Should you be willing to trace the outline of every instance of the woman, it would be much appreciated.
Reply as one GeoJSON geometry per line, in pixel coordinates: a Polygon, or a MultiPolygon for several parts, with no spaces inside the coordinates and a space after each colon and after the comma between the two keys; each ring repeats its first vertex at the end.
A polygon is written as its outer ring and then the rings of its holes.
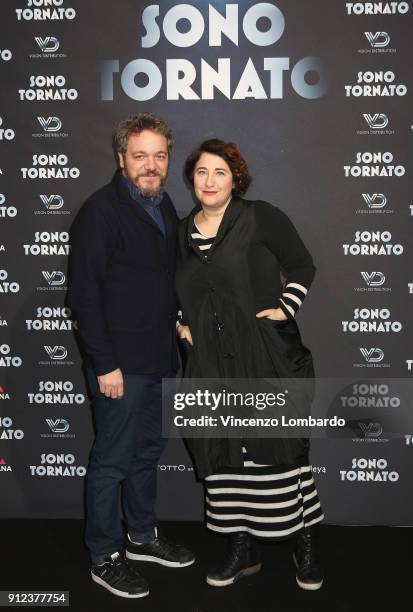
{"type": "MultiPolygon", "coordinates": [[[[302,344],[294,316],[306,295],[315,271],[312,259],[289,219],[277,208],[266,202],[245,200],[240,197],[246,192],[251,181],[247,165],[234,144],[212,139],[205,142],[188,157],[185,166],[186,177],[193,186],[199,204],[180,225],[178,232],[177,292],[183,310],[177,333],[187,346],[185,377],[200,378],[311,378],[313,374],[311,354],[302,344]],[[280,276],[281,269],[286,279],[283,291],[280,276]]],[[[216,532],[229,534],[229,554],[220,566],[208,574],[207,583],[213,586],[226,586],[247,575],[258,572],[261,566],[254,538],[269,540],[296,535],[294,559],[297,568],[296,579],[301,588],[312,591],[320,588],[323,581],[319,564],[317,526],[323,517],[308,458],[308,439],[231,439],[188,439],[199,476],[205,478],[207,527],[216,532]]]]}

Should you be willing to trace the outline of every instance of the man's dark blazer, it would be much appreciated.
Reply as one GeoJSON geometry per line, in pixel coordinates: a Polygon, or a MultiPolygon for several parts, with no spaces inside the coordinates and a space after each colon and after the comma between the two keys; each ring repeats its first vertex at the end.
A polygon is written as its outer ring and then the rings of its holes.
{"type": "Polygon", "coordinates": [[[160,206],[165,223],[166,238],[155,222],[139,203],[133,200],[118,171],[111,182],[94,193],[80,209],[71,229],[71,254],[69,268],[69,304],[78,322],[79,334],[85,365],[93,368],[97,376],[121,368],[124,373],[150,375],[162,375],[177,369],[176,332],[177,306],[174,285],[177,215],[169,196],[165,193],[160,206]]]}

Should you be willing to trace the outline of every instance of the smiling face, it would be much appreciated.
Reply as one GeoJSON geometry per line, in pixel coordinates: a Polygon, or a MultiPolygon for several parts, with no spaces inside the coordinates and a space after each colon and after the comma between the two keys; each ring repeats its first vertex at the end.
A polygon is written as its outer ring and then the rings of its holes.
{"type": "Polygon", "coordinates": [[[231,170],[229,166],[225,160],[219,156],[203,152],[196,164],[194,169],[193,182],[195,193],[201,204],[206,207],[210,207],[219,208],[227,203],[231,195],[233,187],[233,178],[231,170]]]}
{"type": "Polygon", "coordinates": [[[159,191],[165,182],[167,174],[169,161],[167,139],[161,134],[148,130],[143,130],[141,133],[133,134],[128,138],[127,148],[125,153],[118,153],[120,167],[124,176],[139,189],[144,197],[153,198],[159,191]]]}

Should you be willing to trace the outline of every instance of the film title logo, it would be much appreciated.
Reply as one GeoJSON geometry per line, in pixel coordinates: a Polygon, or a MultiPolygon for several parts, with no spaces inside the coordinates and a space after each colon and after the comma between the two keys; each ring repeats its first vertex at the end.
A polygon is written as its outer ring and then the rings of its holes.
{"type": "Polygon", "coordinates": [[[353,383],[351,391],[351,395],[340,395],[341,408],[375,408],[399,408],[401,404],[400,397],[391,395],[389,385],[385,383],[353,383]]]}
{"type": "Polygon", "coordinates": [[[20,367],[23,363],[21,358],[19,356],[11,355],[10,356],[11,348],[8,344],[2,344],[0,347],[0,367],[20,367]]]}
{"type": "Polygon", "coordinates": [[[23,430],[19,429],[13,429],[13,419],[7,416],[2,416],[0,419],[0,440],[19,440],[23,439],[24,435],[23,430]]]}
{"type": "Polygon", "coordinates": [[[399,97],[407,95],[407,85],[394,83],[396,76],[393,71],[359,71],[357,75],[357,80],[355,85],[350,84],[344,85],[346,97],[392,97],[397,96],[399,97]]]}
{"type": "Polygon", "coordinates": [[[68,167],[69,159],[67,155],[63,154],[54,154],[50,155],[42,154],[32,156],[32,167],[22,167],[21,171],[23,179],[78,179],[81,173],[77,167],[68,167]]]}
{"type": "Polygon", "coordinates": [[[343,244],[344,255],[360,255],[364,256],[379,255],[394,255],[398,256],[403,254],[404,250],[403,246],[398,243],[393,244],[391,231],[377,231],[373,232],[367,231],[355,231],[354,244],[343,244]]]}
{"type": "Polygon", "coordinates": [[[81,465],[76,465],[76,457],[72,454],[66,454],[60,453],[58,454],[52,453],[41,454],[40,465],[29,466],[29,469],[32,476],[47,477],[83,477],[86,473],[86,468],[81,465]]]}
{"type": "Polygon", "coordinates": [[[25,255],[45,256],[56,255],[69,255],[70,251],[70,244],[68,244],[69,236],[68,232],[35,232],[35,244],[26,244],[22,245],[24,250],[25,255]]]}
{"type": "Polygon", "coordinates": [[[8,281],[8,274],[6,270],[1,270],[0,268],[0,294],[5,293],[18,293],[20,289],[20,285],[16,282],[12,281],[8,281]]]}
{"type": "Polygon", "coordinates": [[[382,332],[386,333],[393,332],[400,332],[402,329],[402,324],[398,321],[389,321],[391,314],[390,310],[386,308],[377,308],[373,309],[365,308],[354,308],[353,321],[342,321],[342,330],[344,333],[349,332],[356,333],[373,332],[377,333],[382,332]]]}
{"type": "Polygon", "coordinates": [[[27,0],[26,8],[15,8],[17,21],[45,21],[68,20],[73,20],[76,16],[76,12],[74,8],[64,6],[64,0],[27,0]]]}
{"type": "Polygon", "coordinates": [[[78,91],[74,88],[66,88],[66,78],[62,75],[31,75],[29,78],[29,87],[26,89],[18,89],[18,93],[20,101],[75,101],[78,97],[78,91]]]}
{"type": "Polygon", "coordinates": [[[405,173],[405,167],[401,165],[393,165],[394,155],[390,152],[359,152],[356,154],[355,165],[344,165],[344,171],[345,177],[402,177],[405,173]]]}
{"type": "Polygon", "coordinates": [[[389,471],[387,459],[382,458],[352,458],[351,470],[340,470],[340,478],[342,481],[353,482],[389,482],[393,483],[399,481],[399,473],[395,471],[389,471]]]}
{"type": "Polygon", "coordinates": [[[0,193],[0,218],[7,218],[5,217],[13,218],[17,216],[17,209],[15,206],[11,206],[5,205],[6,201],[6,198],[4,194],[0,193]]]}
{"type": "Polygon", "coordinates": [[[77,329],[77,322],[71,319],[71,309],[66,307],[38,307],[36,313],[36,319],[30,320],[26,320],[26,325],[28,331],[71,331],[77,329]]]}
{"type": "MultiPolygon", "coordinates": [[[[300,59],[290,68],[290,57],[264,57],[261,68],[256,67],[253,60],[249,58],[237,83],[232,83],[231,57],[217,58],[212,66],[196,52],[200,62],[200,68],[187,59],[175,58],[176,52],[174,48],[171,58],[166,59],[165,75],[154,61],[137,57],[125,65],[119,77],[114,77],[120,73],[120,59],[101,60],[97,66],[101,77],[101,100],[114,100],[114,85],[119,83],[124,93],[133,100],[146,101],[156,97],[164,86],[167,100],[214,100],[217,90],[224,98],[238,100],[249,98],[256,99],[282,99],[284,95],[285,72],[290,71],[290,80],[293,91],[303,98],[314,99],[325,95],[327,87],[324,71],[319,58],[311,56],[300,59]],[[146,85],[137,84],[137,75],[144,75],[146,85]],[[264,86],[263,81],[270,81],[268,91],[264,86]],[[260,69],[269,74],[261,77],[260,69]],[[313,72],[313,78],[306,77],[309,72],[313,72]]],[[[151,49],[159,43],[163,35],[167,42],[174,47],[187,49],[201,43],[203,49],[221,47],[223,36],[235,46],[234,53],[238,52],[239,39],[241,32],[238,3],[225,4],[225,16],[209,3],[208,16],[191,4],[176,4],[160,15],[166,3],[149,5],[142,12],[141,19],[145,34],[140,41],[142,49],[151,49]],[[189,25],[185,32],[177,26],[184,19],[189,25]],[[206,31],[209,40],[202,40],[206,31]]],[[[249,44],[260,48],[274,45],[283,35],[285,28],[285,18],[280,9],[271,3],[255,3],[245,11],[242,21],[242,32],[249,44]],[[258,25],[259,20],[265,20],[269,25],[264,32],[258,25]]]]}
{"type": "Polygon", "coordinates": [[[0,49],[0,60],[3,61],[7,62],[11,60],[12,58],[12,52],[8,49],[0,49]]]}
{"type": "Polygon", "coordinates": [[[347,2],[345,3],[347,15],[387,15],[406,14],[409,10],[409,2],[402,2],[392,1],[390,2],[347,2]]]}
{"type": "Polygon", "coordinates": [[[64,381],[39,381],[37,393],[28,393],[28,399],[30,404],[48,404],[71,405],[82,405],[85,401],[85,395],[81,393],[75,393],[73,382],[68,380],[64,381]]]}
{"type": "Polygon", "coordinates": [[[9,141],[14,139],[15,137],[15,133],[13,129],[9,128],[3,128],[3,119],[4,118],[0,117],[0,141],[5,140],[9,141]]]}

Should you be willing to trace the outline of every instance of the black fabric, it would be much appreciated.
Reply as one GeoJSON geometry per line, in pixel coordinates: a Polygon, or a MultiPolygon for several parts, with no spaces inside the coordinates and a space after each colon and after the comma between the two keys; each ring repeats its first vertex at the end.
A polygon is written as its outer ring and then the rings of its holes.
{"type": "Polygon", "coordinates": [[[130,195],[118,171],[111,182],[94,193],[81,208],[71,229],[71,243],[69,303],[78,322],[79,333],[85,364],[93,369],[98,376],[120,367],[124,373],[160,375],[177,370],[176,332],[177,306],[174,285],[177,215],[169,196],[165,193],[160,206],[166,229],[166,239],[154,220],[130,195]]]}
{"type": "MultiPolygon", "coordinates": [[[[191,236],[194,216],[200,208],[196,207],[178,228],[177,291],[184,318],[190,328],[193,340],[193,347],[186,342],[187,360],[185,368],[185,378],[312,378],[314,374],[311,353],[302,343],[297,325],[293,317],[281,322],[256,318],[255,314],[261,310],[277,307],[282,290],[281,271],[287,282],[296,282],[308,288],[314,276],[315,268],[311,257],[291,222],[282,211],[268,203],[233,198],[227,207],[216,238],[209,251],[204,254],[193,244],[191,236]]],[[[199,476],[203,477],[225,466],[243,467],[242,439],[189,439],[188,445],[193,455],[199,476]]],[[[258,463],[298,466],[308,464],[308,440],[291,438],[287,439],[249,439],[245,445],[252,460],[258,463]]]]}

